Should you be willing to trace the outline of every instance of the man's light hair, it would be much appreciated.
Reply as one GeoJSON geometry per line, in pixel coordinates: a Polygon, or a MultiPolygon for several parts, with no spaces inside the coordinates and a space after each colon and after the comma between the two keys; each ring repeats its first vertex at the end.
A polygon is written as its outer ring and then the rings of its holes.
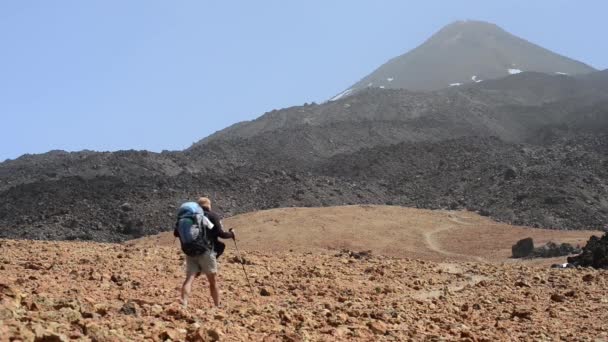
{"type": "Polygon", "coordinates": [[[200,197],[197,201],[197,202],[201,207],[205,207],[209,209],[211,209],[211,202],[209,198],[205,197],[200,197]]]}

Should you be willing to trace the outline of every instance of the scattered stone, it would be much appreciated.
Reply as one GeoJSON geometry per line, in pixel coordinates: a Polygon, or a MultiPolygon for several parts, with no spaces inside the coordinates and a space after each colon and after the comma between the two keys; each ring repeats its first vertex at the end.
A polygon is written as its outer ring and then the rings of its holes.
{"type": "Polygon", "coordinates": [[[362,251],[358,252],[352,251],[348,249],[343,249],[338,253],[337,252],[336,257],[348,257],[356,259],[367,259],[371,258],[372,254],[371,250],[362,251]]]}
{"type": "Polygon", "coordinates": [[[159,338],[163,341],[168,340],[174,341],[178,341],[180,340],[180,336],[179,332],[173,329],[165,329],[164,331],[159,334],[159,338]]]}
{"type": "Polygon", "coordinates": [[[66,336],[62,334],[57,333],[53,332],[45,331],[40,334],[38,333],[37,332],[34,341],[37,342],[67,342],[71,340],[66,336]]]}
{"type": "Polygon", "coordinates": [[[554,301],[557,302],[564,302],[566,299],[567,298],[563,295],[555,293],[556,294],[552,294],[550,298],[554,301]]]}
{"type": "Polygon", "coordinates": [[[271,296],[272,294],[271,290],[267,288],[266,289],[265,287],[260,290],[260,295],[263,296],[271,296]]]}
{"type": "Polygon", "coordinates": [[[109,310],[109,308],[107,304],[104,303],[94,304],[94,309],[95,313],[101,315],[101,316],[105,316],[108,314],[109,310]]]}
{"type": "Polygon", "coordinates": [[[241,255],[239,259],[239,256],[235,255],[227,259],[228,262],[234,264],[254,265],[256,264],[245,256],[241,255]]]}
{"type": "Polygon", "coordinates": [[[107,327],[98,325],[100,324],[91,322],[86,324],[83,330],[86,336],[88,337],[93,341],[112,341],[112,335],[107,327]]]}
{"type": "Polygon", "coordinates": [[[161,314],[164,310],[161,305],[155,304],[150,307],[150,309],[151,313],[155,316],[157,316],[161,314]]]}
{"type": "Polygon", "coordinates": [[[594,276],[591,274],[587,274],[582,277],[582,279],[583,281],[588,282],[592,282],[594,280],[594,276]]]}
{"type": "Polygon", "coordinates": [[[212,341],[218,341],[222,338],[220,337],[224,334],[218,328],[214,328],[212,329],[208,329],[207,332],[208,336],[210,337],[212,341]]]}
{"type": "Polygon", "coordinates": [[[201,328],[200,328],[190,331],[186,337],[186,341],[191,342],[205,342],[208,340],[207,335],[208,337],[207,331],[201,328]]]}
{"type": "Polygon", "coordinates": [[[516,178],[517,176],[517,170],[513,167],[507,167],[504,172],[503,174],[503,178],[506,180],[511,180],[516,178]]]}
{"type": "Polygon", "coordinates": [[[119,286],[121,286],[126,282],[129,280],[124,276],[119,274],[112,274],[110,278],[111,281],[115,283],[119,286]]]}
{"type": "Polygon", "coordinates": [[[32,262],[28,262],[24,264],[24,268],[26,269],[33,270],[41,270],[45,268],[42,264],[32,262]]]}
{"type": "Polygon", "coordinates": [[[374,322],[369,322],[368,325],[369,328],[373,333],[381,335],[385,335],[386,334],[388,330],[387,326],[383,322],[377,321],[372,321],[374,322]]]}
{"type": "Polygon", "coordinates": [[[515,309],[511,314],[511,318],[518,317],[516,318],[528,320],[532,320],[532,313],[530,310],[522,309],[515,309]]]}
{"type": "Polygon", "coordinates": [[[182,320],[187,320],[191,318],[191,314],[185,309],[184,310],[183,306],[176,303],[173,303],[167,307],[164,311],[164,314],[169,317],[173,317],[173,318],[182,320]]]}
{"type": "Polygon", "coordinates": [[[139,307],[137,304],[131,301],[123,304],[123,305],[119,311],[121,313],[125,315],[138,315],[139,307]]]}

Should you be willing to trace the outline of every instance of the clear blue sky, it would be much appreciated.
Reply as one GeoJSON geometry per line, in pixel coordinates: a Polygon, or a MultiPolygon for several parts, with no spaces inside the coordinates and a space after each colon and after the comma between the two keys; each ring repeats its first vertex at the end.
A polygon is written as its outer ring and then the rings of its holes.
{"type": "Polygon", "coordinates": [[[561,54],[580,60],[600,69],[608,68],[608,47],[606,43],[608,1],[524,0],[433,1],[373,0],[240,1],[62,0],[7,0],[0,3],[0,161],[27,153],[41,153],[52,149],[81,150],[147,149],[152,151],[183,149],[200,139],[235,122],[253,119],[267,111],[314,101],[321,102],[343,90],[389,59],[414,48],[443,26],[458,19],[475,19],[493,22],[510,32],[561,54]]]}

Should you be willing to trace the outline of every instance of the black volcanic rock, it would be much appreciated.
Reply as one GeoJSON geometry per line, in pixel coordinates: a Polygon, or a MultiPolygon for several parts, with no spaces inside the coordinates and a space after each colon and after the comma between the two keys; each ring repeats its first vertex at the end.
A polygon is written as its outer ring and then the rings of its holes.
{"type": "Polygon", "coordinates": [[[534,248],[533,252],[531,253],[531,257],[536,258],[550,258],[564,256],[581,253],[581,249],[573,246],[568,243],[564,243],[558,244],[553,242],[549,242],[544,245],[539,247],[534,248]]]}
{"type": "Polygon", "coordinates": [[[534,245],[533,240],[532,238],[525,238],[525,239],[518,240],[516,244],[512,246],[512,257],[515,258],[523,258],[527,257],[531,255],[534,249],[534,245]]]}
{"type": "Polygon", "coordinates": [[[238,124],[215,133],[196,144],[192,148],[216,142],[257,139],[253,145],[262,149],[277,151],[276,146],[296,145],[295,157],[305,152],[325,157],[338,153],[352,152],[362,148],[403,142],[432,141],[468,136],[497,136],[509,141],[524,142],[537,137],[537,130],[551,125],[556,126],[567,124],[583,114],[603,125],[608,101],[608,74],[601,72],[577,78],[565,76],[526,72],[501,79],[467,86],[426,93],[392,89],[368,89],[350,97],[320,105],[293,107],[264,114],[255,120],[238,124]],[[585,112],[592,111],[597,113],[595,118],[585,112]],[[273,142],[283,139],[280,144],[273,142]],[[606,79],[605,84],[598,80],[606,79]]]}
{"type": "MultiPolygon", "coordinates": [[[[278,159],[257,160],[257,163],[195,173],[185,172],[175,176],[148,175],[144,173],[139,177],[98,176],[90,178],[74,177],[37,181],[16,186],[2,192],[0,201],[0,237],[46,239],[74,239],[104,241],[119,241],[173,229],[175,209],[181,202],[204,194],[212,197],[218,210],[226,215],[279,207],[300,206],[308,207],[353,204],[386,204],[435,209],[465,209],[474,210],[502,221],[531,226],[566,229],[597,229],[608,223],[608,208],[602,199],[608,197],[608,136],[558,140],[548,147],[507,143],[495,138],[463,138],[430,143],[404,143],[337,155],[308,166],[294,167],[291,162],[278,159]],[[504,174],[512,168],[517,169],[517,178],[505,179],[504,174]],[[130,211],[124,211],[123,203],[129,203],[130,211]]],[[[255,158],[268,158],[261,151],[255,158]]]]}
{"type": "Polygon", "coordinates": [[[583,248],[582,253],[576,256],[570,257],[566,260],[571,263],[577,266],[598,268],[599,269],[608,269],[608,233],[605,233],[602,237],[592,236],[583,248]]]}

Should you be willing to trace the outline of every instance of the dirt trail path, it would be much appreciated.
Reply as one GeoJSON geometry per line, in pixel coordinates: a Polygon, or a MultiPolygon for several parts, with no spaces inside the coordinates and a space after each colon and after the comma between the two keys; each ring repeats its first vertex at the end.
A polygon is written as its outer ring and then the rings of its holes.
{"type": "MultiPolygon", "coordinates": [[[[293,251],[308,252],[347,249],[356,251],[369,250],[376,254],[394,257],[439,261],[505,262],[509,260],[512,245],[518,240],[527,237],[532,237],[538,245],[549,241],[582,244],[592,235],[599,232],[585,231],[561,231],[527,228],[498,223],[474,213],[465,211],[427,210],[390,206],[357,205],[351,206],[316,208],[283,208],[243,214],[223,220],[225,228],[236,228],[240,248],[251,251],[293,251]]],[[[158,236],[142,239],[140,243],[152,243],[156,245],[173,245],[174,239],[170,233],[165,233],[158,236]]]]}
{"type": "Polygon", "coordinates": [[[438,253],[455,259],[474,260],[479,262],[483,262],[488,261],[483,257],[451,252],[443,248],[442,244],[438,242],[438,241],[434,236],[453,229],[455,227],[452,225],[444,225],[434,230],[424,233],[425,242],[429,248],[433,251],[438,253]]]}

